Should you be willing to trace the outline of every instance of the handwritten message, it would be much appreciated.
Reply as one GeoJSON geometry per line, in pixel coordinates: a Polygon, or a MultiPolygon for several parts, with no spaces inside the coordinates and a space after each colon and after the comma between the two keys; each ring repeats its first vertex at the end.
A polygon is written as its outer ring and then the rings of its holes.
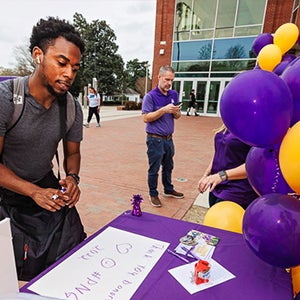
{"type": "Polygon", "coordinates": [[[28,289],[40,295],[62,299],[81,300],[97,300],[101,299],[105,300],[128,299],[132,296],[168,247],[169,243],[149,238],[111,227],[109,227],[98,235],[61,263],[38,280],[30,285],[28,289]]]}

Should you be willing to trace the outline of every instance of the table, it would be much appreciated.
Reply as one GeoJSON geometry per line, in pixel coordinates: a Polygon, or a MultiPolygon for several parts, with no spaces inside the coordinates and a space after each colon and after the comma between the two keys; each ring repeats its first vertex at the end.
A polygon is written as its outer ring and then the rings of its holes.
{"type": "MultiPolygon", "coordinates": [[[[169,249],[173,249],[179,244],[179,238],[183,236],[192,229],[198,230],[207,233],[220,237],[220,241],[215,250],[213,257],[215,260],[236,276],[236,278],[200,292],[190,295],[175,279],[167,270],[171,269],[185,263],[167,252],[166,251],[135,293],[132,298],[137,300],[158,299],[190,299],[229,300],[264,300],[268,299],[277,300],[289,300],[293,299],[292,284],[290,274],[283,269],[272,266],[262,261],[249,249],[244,240],[242,235],[235,233],[206,226],[169,218],[144,212],[141,217],[132,216],[130,211],[126,211],[80,244],[64,257],[54,264],[54,266],[58,264],[79,248],[83,246],[109,226],[148,237],[164,241],[170,243],[169,249]]],[[[38,276],[19,290],[22,292],[32,293],[27,288],[41,276],[38,276]]]]}

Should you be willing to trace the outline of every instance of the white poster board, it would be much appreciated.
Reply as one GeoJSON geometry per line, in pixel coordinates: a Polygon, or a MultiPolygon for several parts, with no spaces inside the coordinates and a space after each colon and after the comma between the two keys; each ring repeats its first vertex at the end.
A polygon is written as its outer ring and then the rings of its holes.
{"type": "Polygon", "coordinates": [[[109,227],[94,238],[49,272],[28,287],[28,289],[40,295],[62,299],[75,300],[123,299],[130,299],[135,292],[170,244],[169,243],[149,238],[111,227],[109,227]]]}
{"type": "Polygon", "coordinates": [[[12,241],[11,231],[10,224],[10,218],[6,218],[0,222],[0,267],[0,299],[6,294],[10,293],[14,294],[18,293],[18,285],[16,269],[12,241]]]}

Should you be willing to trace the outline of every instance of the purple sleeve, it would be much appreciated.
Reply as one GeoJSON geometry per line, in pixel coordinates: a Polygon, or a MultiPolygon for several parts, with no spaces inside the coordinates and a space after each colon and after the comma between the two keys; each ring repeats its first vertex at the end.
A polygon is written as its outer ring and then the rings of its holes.
{"type": "Polygon", "coordinates": [[[147,114],[145,113],[153,112],[154,110],[154,106],[152,97],[149,93],[145,95],[143,99],[142,108],[142,114],[147,114]]]}

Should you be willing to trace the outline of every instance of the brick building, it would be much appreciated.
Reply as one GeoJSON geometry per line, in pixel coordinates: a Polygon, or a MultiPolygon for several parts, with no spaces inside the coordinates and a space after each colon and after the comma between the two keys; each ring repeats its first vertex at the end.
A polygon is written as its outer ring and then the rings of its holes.
{"type": "Polygon", "coordinates": [[[176,72],[173,88],[179,92],[180,99],[184,104],[188,101],[190,90],[195,88],[198,107],[198,112],[203,115],[214,116],[219,116],[219,98],[226,85],[234,76],[243,71],[254,69],[256,62],[256,57],[252,50],[253,41],[260,33],[274,33],[279,26],[291,21],[300,27],[300,21],[298,17],[299,0],[185,0],[157,0],[156,11],[155,37],[152,88],[157,84],[157,76],[160,66],[166,64],[172,65],[176,72]]]}

